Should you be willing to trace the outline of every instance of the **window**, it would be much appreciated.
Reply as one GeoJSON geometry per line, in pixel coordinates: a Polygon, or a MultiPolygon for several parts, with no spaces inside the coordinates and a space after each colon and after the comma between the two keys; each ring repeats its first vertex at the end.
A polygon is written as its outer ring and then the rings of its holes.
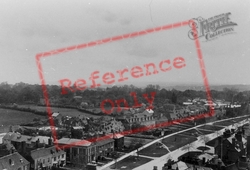
{"type": "Polygon", "coordinates": [[[50,158],[48,158],[48,162],[50,162],[50,158]]]}
{"type": "Polygon", "coordinates": [[[56,157],[54,157],[54,161],[56,161],[56,157]]]}
{"type": "Polygon", "coordinates": [[[64,158],[64,154],[62,154],[62,158],[64,158]]]}

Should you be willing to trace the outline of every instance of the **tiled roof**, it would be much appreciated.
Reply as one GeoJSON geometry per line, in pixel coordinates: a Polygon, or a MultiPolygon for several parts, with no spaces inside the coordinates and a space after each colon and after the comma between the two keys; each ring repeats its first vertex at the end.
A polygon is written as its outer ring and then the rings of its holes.
{"type": "Polygon", "coordinates": [[[34,160],[35,159],[47,156],[54,154],[55,155],[59,155],[65,153],[63,150],[56,150],[55,146],[51,146],[53,147],[45,148],[41,148],[31,151],[31,156],[34,160]]]}
{"type": "Polygon", "coordinates": [[[86,140],[75,139],[67,138],[63,138],[57,141],[58,144],[68,145],[71,144],[77,146],[90,146],[91,144],[92,143],[86,140]]]}
{"type": "Polygon", "coordinates": [[[114,142],[114,139],[110,138],[106,139],[103,139],[99,141],[98,140],[97,138],[96,145],[101,146],[109,143],[114,142]]]}
{"type": "Polygon", "coordinates": [[[29,162],[18,153],[16,152],[12,154],[10,154],[0,158],[0,169],[5,169],[10,170],[19,169],[17,168],[22,167],[29,164],[29,162]]]}
{"type": "MultiPolygon", "coordinates": [[[[42,143],[48,144],[48,139],[51,137],[43,136],[31,136],[23,135],[16,133],[13,133],[5,135],[4,139],[6,139],[16,142],[20,142],[24,141],[29,144],[30,144],[37,141],[39,138],[39,142],[42,143]]],[[[53,142],[53,139],[52,140],[53,142]]]]}

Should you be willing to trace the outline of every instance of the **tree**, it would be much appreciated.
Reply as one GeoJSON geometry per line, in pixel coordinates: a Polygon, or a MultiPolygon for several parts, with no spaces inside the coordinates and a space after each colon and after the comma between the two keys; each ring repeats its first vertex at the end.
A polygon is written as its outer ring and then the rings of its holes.
{"type": "Polygon", "coordinates": [[[206,147],[206,143],[210,141],[210,138],[207,136],[206,135],[202,135],[200,139],[204,144],[205,148],[206,147]]]}
{"type": "Polygon", "coordinates": [[[181,150],[185,150],[183,151],[188,150],[186,151],[190,152],[190,149],[194,148],[193,143],[190,143],[186,145],[181,148],[181,150]]]}
{"type": "Polygon", "coordinates": [[[176,105],[177,101],[177,94],[176,96],[175,92],[173,92],[171,98],[172,103],[175,103],[176,105]]]}

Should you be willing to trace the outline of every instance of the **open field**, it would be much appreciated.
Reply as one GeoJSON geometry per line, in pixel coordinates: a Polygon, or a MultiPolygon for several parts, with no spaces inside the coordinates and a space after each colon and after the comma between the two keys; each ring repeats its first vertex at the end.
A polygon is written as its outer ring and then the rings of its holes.
{"type": "MultiPolygon", "coordinates": [[[[67,108],[63,108],[51,107],[52,112],[58,112],[64,116],[73,116],[71,117],[76,116],[83,115],[87,117],[91,117],[95,118],[96,117],[100,117],[100,116],[79,111],[76,109],[67,108]]],[[[29,105],[20,105],[17,107],[23,107],[27,108],[29,107],[31,109],[35,109],[39,111],[46,111],[46,107],[45,106],[29,105]]],[[[105,116],[104,114],[103,116],[105,116]]]]}
{"type": "Polygon", "coordinates": [[[47,117],[38,115],[28,112],[19,111],[7,109],[1,109],[0,107],[0,132],[6,132],[6,130],[8,130],[9,125],[18,125],[22,123],[27,123],[33,121],[34,118],[45,118],[47,117]]]}

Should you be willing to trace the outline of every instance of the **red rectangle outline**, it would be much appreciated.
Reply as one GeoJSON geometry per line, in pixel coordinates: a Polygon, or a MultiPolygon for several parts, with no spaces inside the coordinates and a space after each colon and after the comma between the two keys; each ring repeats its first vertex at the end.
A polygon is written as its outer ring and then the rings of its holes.
{"type": "MultiPolygon", "coordinates": [[[[54,121],[52,115],[52,109],[51,111],[48,95],[42,67],[40,59],[42,58],[62,53],[94,46],[103,44],[124,39],[131,38],[144,35],[155,32],[176,28],[188,25],[192,28],[192,32],[194,33],[194,41],[201,69],[202,76],[205,87],[208,102],[211,101],[211,94],[205,69],[205,65],[203,60],[202,53],[199,40],[197,36],[197,31],[193,20],[188,20],[190,21],[185,21],[166,25],[159,27],[144,30],[140,31],[113,37],[82,44],[72,46],[46,52],[40,53],[36,55],[36,62],[38,69],[39,76],[41,83],[44,97],[48,114],[50,126],[51,126],[52,136],[54,140],[54,145],[58,148],[62,147],[58,145],[58,144],[54,121]]],[[[174,124],[173,122],[177,122],[181,123],[185,122],[190,121],[190,118],[199,119],[203,118],[207,116],[214,116],[214,109],[212,112],[188,117],[168,122],[158,123],[158,124],[145,127],[127,131],[119,132],[119,134],[125,135],[129,133],[137,133],[148,130],[153,128],[164,127],[174,124]]],[[[107,139],[112,138],[114,134],[109,134],[102,137],[87,139],[88,141],[93,142],[107,139]]],[[[76,142],[69,144],[63,146],[63,148],[68,148],[77,145],[83,145],[87,140],[81,140],[83,141],[76,142]]],[[[212,106],[211,102],[209,106],[211,111],[212,106]]]]}

